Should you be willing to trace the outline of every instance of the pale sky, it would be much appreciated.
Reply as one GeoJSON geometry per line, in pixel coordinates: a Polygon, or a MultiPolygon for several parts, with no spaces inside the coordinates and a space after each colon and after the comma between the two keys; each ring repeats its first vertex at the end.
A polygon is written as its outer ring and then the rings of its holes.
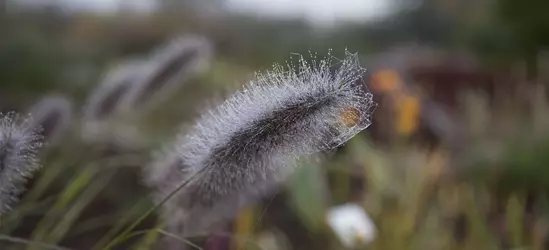
{"type": "MultiPolygon", "coordinates": [[[[295,17],[304,17],[313,22],[323,24],[330,24],[337,20],[352,21],[356,21],[371,20],[385,15],[392,10],[392,0],[226,0],[228,9],[235,11],[239,11],[246,12],[262,16],[269,16],[282,17],[286,16],[295,17]]],[[[146,10],[154,7],[154,0],[18,0],[24,2],[33,2],[37,3],[52,2],[62,3],[70,8],[83,9],[89,9],[97,11],[111,11],[116,10],[121,1],[126,1],[138,9],[146,10]]]]}
{"type": "Polygon", "coordinates": [[[316,22],[329,23],[337,20],[356,21],[371,20],[388,14],[392,9],[392,1],[388,0],[228,0],[229,8],[238,11],[246,11],[259,14],[281,16],[303,16],[312,21],[316,22]]]}

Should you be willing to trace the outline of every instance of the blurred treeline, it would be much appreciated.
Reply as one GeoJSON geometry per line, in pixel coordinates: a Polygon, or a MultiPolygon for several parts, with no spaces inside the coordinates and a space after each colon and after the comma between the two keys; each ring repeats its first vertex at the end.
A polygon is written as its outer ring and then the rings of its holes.
{"type": "MultiPolygon", "coordinates": [[[[459,83],[451,90],[444,77],[436,83],[440,92],[423,88],[421,98],[446,101],[446,96],[435,96],[438,92],[457,96],[460,90],[472,90],[474,94],[461,96],[453,109],[452,133],[456,133],[459,140],[431,139],[441,135],[421,128],[426,110],[419,111],[413,95],[379,93],[393,101],[385,102],[380,98],[380,109],[373,115],[383,117],[343,148],[321,168],[303,168],[282,193],[243,213],[230,228],[232,247],[257,249],[242,238],[272,246],[263,249],[343,249],[322,222],[325,211],[332,205],[348,202],[360,203],[372,218],[379,230],[376,240],[364,249],[507,249],[522,247],[526,249],[547,249],[549,189],[547,132],[549,105],[540,86],[549,84],[549,60],[546,49],[549,44],[549,1],[541,0],[432,0],[414,1],[394,0],[397,6],[392,14],[382,19],[362,24],[341,22],[332,30],[316,27],[301,19],[281,20],[224,12],[222,1],[214,1],[204,9],[191,4],[198,1],[159,1],[159,8],[151,13],[142,13],[122,8],[117,13],[100,13],[69,11],[59,7],[32,7],[8,0],[0,1],[0,110],[24,110],[45,94],[60,93],[71,97],[77,112],[108,69],[118,62],[148,54],[157,46],[175,35],[185,33],[201,34],[214,42],[215,56],[210,70],[187,86],[182,87],[179,94],[153,110],[143,121],[152,124],[146,132],[150,143],[146,149],[155,149],[172,136],[178,123],[196,115],[204,101],[250,79],[254,71],[267,69],[273,63],[283,63],[291,53],[327,52],[330,47],[337,56],[345,48],[358,53],[364,61],[377,66],[378,55],[402,45],[415,44],[456,55],[466,54],[474,58],[476,69],[496,77],[489,87],[505,90],[503,101],[493,101],[493,93],[477,92],[484,88],[459,83]],[[394,126],[389,140],[376,140],[380,130],[394,126]],[[417,141],[429,140],[429,147],[418,146],[417,141]],[[519,92],[519,86],[528,86],[529,91],[519,92]]],[[[90,162],[97,157],[109,158],[117,153],[102,149],[94,151],[69,139],[42,159],[45,167],[31,185],[29,195],[0,232],[30,240],[64,245],[78,249],[98,248],[149,207],[148,192],[140,185],[139,168],[151,159],[141,151],[127,163],[90,162]],[[106,176],[108,164],[123,165],[116,174],[106,176]]],[[[120,249],[145,249],[156,235],[147,235],[120,249]]],[[[204,245],[206,249],[223,249],[223,240],[212,236],[204,245]]],[[[151,228],[155,223],[152,217],[140,229],[151,228]]],[[[422,59],[422,54],[411,55],[416,59],[422,59]]]]}
{"type": "MultiPolygon", "coordinates": [[[[493,64],[515,64],[519,62],[526,62],[531,73],[535,75],[537,58],[548,43],[548,19],[544,13],[547,8],[546,0],[533,0],[517,2],[508,0],[488,1],[459,1],[427,0],[412,4],[402,0],[401,9],[384,19],[364,24],[344,23],[330,30],[316,29],[303,20],[276,20],[250,16],[224,13],[212,15],[197,11],[184,4],[180,4],[179,8],[170,7],[170,1],[159,1],[160,6],[156,12],[144,14],[121,8],[119,12],[106,14],[68,11],[58,6],[32,7],[13,1],[3,0],[0,28],[2,35],[0,52],[2,90],[10,91],[12,97],[23,92],[33,93],[60,88],[75,94],[81,93],[96,82],[98,73],[111,62],[121,58],[143,54],[174,33],[191,32],[203,34],[215,42],[219,60],[229,60],[234,64],[256,68],[263,68],[275,62],[283,62],[290,52],[325,51],[329,48],[347,48],[365,55],[370,52],[379,52],[388,47],[404,42],[414,42],[446,48],[455,48],[473,51],[493,64]]],[[[213,2],[212,7],[222,8],[222,3],[213,2]]]]}

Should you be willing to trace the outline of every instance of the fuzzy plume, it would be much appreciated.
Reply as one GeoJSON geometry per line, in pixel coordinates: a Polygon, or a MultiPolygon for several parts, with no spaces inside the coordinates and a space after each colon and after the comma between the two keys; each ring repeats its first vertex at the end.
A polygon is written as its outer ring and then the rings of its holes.
{"type": "Polygon", "coordinates": [[[114,114],[118,110],[120,109],[122,101],[135,85],[139,78],[143,76],[143,71],[147,68],[147,64],[145,61],[135,60],[131,60],[115,67],[108,72],[104,77],[102,81],[90,97],[84,109],[84,119],[87,121],[95,121],[104,119],[114,114]]]}
{"type": "Polygon", "coordinates": [[[29,111],[33,118],[31,126],[37,129],[41,129],[41,134],[45,140],[50,145],[54,144],[60,140],[70,127],[73,113],[72,102],[64,97],[60,96],[49,96],[43,98],[31,107],[29,111]]]}
{"type": "Polygon", "coordinates": [[[16,114],[11,112],[4,115],[0,114],[0,215],[9,211],[11,207],[17,200],[18,196],[23,190],[26,179],[31,177],[34,171],[38,169],[37,153],[42,144],[41,143],[42,138],[37,130],[33,127],[30,119],[22,119],[16,114]]]}
{"type": "Polygon", "coordinates": [[[222,218],[233,216],[237,209],[278,184],[285,178],[300,159],[310,158],[311,154],[332,149],[341,145],[371,124],[371,117],[376,105],[361,77],[365,70],[360,67],[357,55],[346,52],[345,60],[338,60],[335,65],[332,57],[317,62],[315,56],[310,64],[301,56],[297,68],[291,64],[286,68],[278,66],[264,74],[259,74],[243,90],[238,92],[219,106],[205,113],[185,135],[180,136],[169,150],[159,156],[159,160],[147,169],[146,178],[147,184],[156,189],[158,197],[164,197],[192,176],[197,175],[165,205],[163,213],[172,230],[188,233],[203,229],[222,218]]]}
{"type": "Polygon", "coordinates": [[[140,78],[144,77],[144,72],[149,66],[146,60],[133,59],[119,64],[111,69],[104,77],[100,84],[89,98],[83,112],[83,118],[81,130],[81,139],[89,143],[100,145],[108,145],[118,149],[127,148],[136,145],[141,142],[135,127],[118,123],[115,117],[121,113],[123,100],[130,94],[133,88],[136,88],[140,78]]]}
{"type": "Polygon", "coordinates": [[[207,69],[213,51],[212,46],[206,38],[190,35],[183,35],[175,38],[169,41],[158,49],[153,52],[149,59],[147,67],[143,70],[143,75],[132,89],[130,94],[125,97],[123,107],[124,111],[134,111],[154,104],[164,99],[172,94],[190,78],[202,72],[207,69]]]}

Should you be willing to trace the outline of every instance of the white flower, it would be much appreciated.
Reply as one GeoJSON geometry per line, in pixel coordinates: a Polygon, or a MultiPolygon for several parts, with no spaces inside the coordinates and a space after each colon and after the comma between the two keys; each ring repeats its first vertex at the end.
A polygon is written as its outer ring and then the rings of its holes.
{"type": "Polygon", "coordinates": [[[354,248],[360,245],[369,243],[375,239],[377,232],[374,224],[362,208],[358,205],[350,203],[350,204],[341,205],[333,208],[327,213],[327,220],[328,224],[334,231],[346,248],[354,248]]]}

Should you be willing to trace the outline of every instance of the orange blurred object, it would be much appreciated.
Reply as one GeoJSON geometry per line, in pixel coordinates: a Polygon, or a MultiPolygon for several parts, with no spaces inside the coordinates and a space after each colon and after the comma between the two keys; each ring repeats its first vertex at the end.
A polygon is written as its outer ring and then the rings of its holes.
{"type": "Polygon", "coordinates": [[[377,72],[372,76],[373,90],[376,92],[385,93],[389,93],[401,89],[402,85],[402,80],[398,73],[394,70],[384,69],[377,72]]]}
{"type": "Polygon", "coordinates": [[[234,250],[246,249],[246,244],[239,239],[245,239],[249,237],[253,234],[255,214],[255,210],[253,206],[249,206],[242,211],[237,217],[235,222],[234,231],[237,237],[232,240],[232,244],[231,249],[234,250]]]}
{"type": "Polygon", "coordinates": [[[420,118],[421,106],[419,98],[417,97],[401,93],[401,94],[396,95],[396,107],[397,111],[396,132],[401,135],[409,136],[416,132],[419,126],[420,118]]]}
{"type": "Polygon", "coordinates": [[[360,119],[360,113],[357,109],[353,108],[348,108],[343,111],[341,115],[343,122],[346,126],[351,127],[355,126],[359,121],[360,119]]]}

